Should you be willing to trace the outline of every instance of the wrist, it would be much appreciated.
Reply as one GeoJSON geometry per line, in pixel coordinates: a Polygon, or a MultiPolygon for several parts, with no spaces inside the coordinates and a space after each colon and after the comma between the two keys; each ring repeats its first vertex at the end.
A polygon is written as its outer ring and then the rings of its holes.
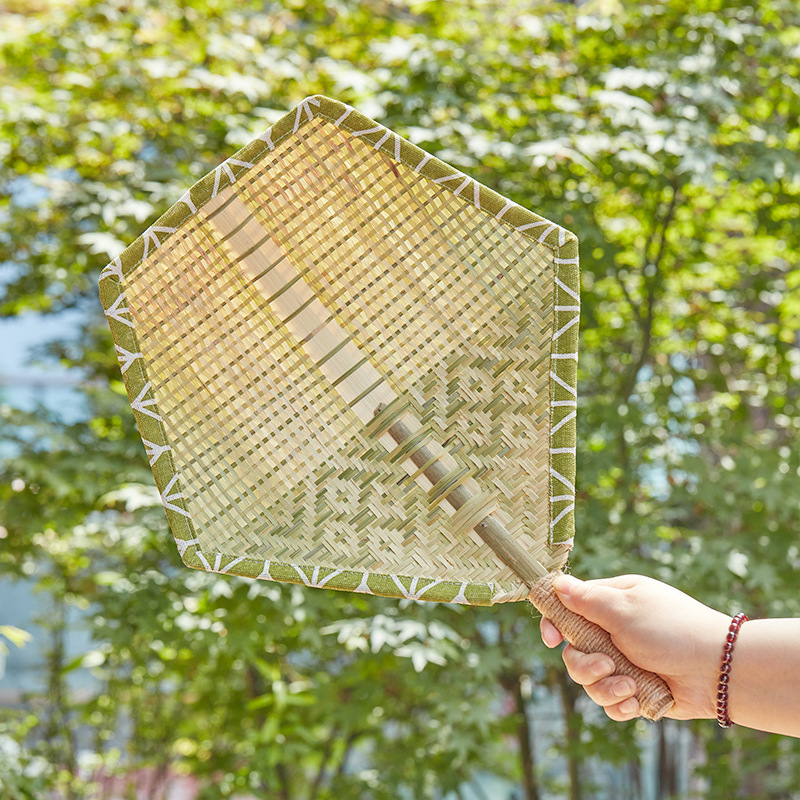
{"type": "Polygon", "coordinates": [[[736,724],[774,733],[800,736],[800,700],[798,696],[797,670],[800,663],[800,619],[757,619],[748,622],[742,627],[737,641],[729,685],[729,715],[736,724]]]}
{"type": "Polygon", "coordinates": [[[731,619],[728,615],[714,611],[713,617],[709,617],[697,637],[694,663],[696,664],[696,680],[695,685],[702,712],[697,718],[715,719],[717,715],[717,700],[718,686],[724,647],[731,619]]]}

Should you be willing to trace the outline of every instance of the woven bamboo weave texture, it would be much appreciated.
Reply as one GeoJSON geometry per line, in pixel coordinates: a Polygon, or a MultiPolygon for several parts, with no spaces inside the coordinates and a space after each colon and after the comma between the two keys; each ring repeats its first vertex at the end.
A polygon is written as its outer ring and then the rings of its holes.
{"type": "MultiPolygon", "coordinates": [[[[409,594],[411,580],[457,587],[462,601],[487,602],[486,595],[465,595],[464,586],[487,586],[491,598],[518,591],[519,582],[469,528],[453,524],[452,513],[425,490],[424,480],[371,434],[364,418],[326,376],[325,363],[355,352],[420,426],[420,436],[443,446],[459,480],[475,486],[483,505],[497,511],[523,546],[550,568],[560,566],[571,543],[552,540],[553,339],[559,328],[558,249],[532,246],[530,238],[446,187],[320,115],[311,117],[227,186],[219,185],[185,222],[123,273],[125,313],[118,349],[129,367],[128,388],[152,460],[167,446],[170,476],[155,474],[169,513],[192,530],[178,540],[188,564],[237,572],[232,562],[263,564],[264,577],[310,582],[341,575],[367,592],[409,594]],[[327,326],[341,344],[319,364],[308,352],[316,332],[327,326]],[[366,575],[385,575],[378,592],[366,575]],[[150,430],[155,419],[164,444],[150,430]]],[[[109,296],[103,303],[117,313],[123,307],[109,296]]]]}

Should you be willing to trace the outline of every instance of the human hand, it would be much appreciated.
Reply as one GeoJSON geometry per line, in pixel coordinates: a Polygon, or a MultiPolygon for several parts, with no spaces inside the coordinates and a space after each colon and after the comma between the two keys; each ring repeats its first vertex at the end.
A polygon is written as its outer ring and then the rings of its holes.
{"type": "MultiPolygon", "coordinates": [[[[598,624],[610,634],[615,645],[633,664],[663,677],[673,694],[675,704],[667,716],[677,719],[715,718],[716,714],[716,690],[722,647],[730,621],[727,616],[706,606],[671,586],[643,576],[629,575],[585,582],[563,574],[555,580],[554,587],[562,603],[569,609],[598,624]]],[[[631,677],[613,675],[615,667],[612,660],[604,654],[584,654],[569,645],[563,651],[563,659],[571,678],[584,687],[590,698],[605,709],[609,717],[618,721],[629,720],[639,715],[638,701],[633,697],[637,686],[631,677]]],[[[549,620],[542,618],[541,637],[548,647],[555,647],[562,642],[562,635],[549,620]]]]}

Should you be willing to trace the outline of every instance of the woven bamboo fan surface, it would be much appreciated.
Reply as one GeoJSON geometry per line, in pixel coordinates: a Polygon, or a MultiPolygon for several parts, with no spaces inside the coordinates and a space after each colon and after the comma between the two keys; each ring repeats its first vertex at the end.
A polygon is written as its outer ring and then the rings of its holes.
{"type": "Polygon", "coordinates": [[[573,539],[578,293],[577,241],[573,233],[498,195],[341,102],[312,96],[204,178],[103,271],[99,285],[132,406],[180,554],[188,566],[219,572],[390,596],[480,604],[525,598],[529,589],[474,531],[476,523],[488,515],[497,519],[546,574],[564,564],[573,539]]]}

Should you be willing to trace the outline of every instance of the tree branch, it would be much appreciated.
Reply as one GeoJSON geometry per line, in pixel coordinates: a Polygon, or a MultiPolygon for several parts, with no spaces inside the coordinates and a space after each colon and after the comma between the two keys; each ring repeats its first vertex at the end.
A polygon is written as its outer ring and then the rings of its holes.
{"type": "Polygon", "coordinates": [[[635,387],[639,372],[649,360],[652,341],[652,334],[658,290],[664,281],[661,265],[666,249],[667,234],[674,217],[679,197],[678,189],[673,180],[672,187],[672,196],[662,220],[654,225],[643,252],[642,273],[644,281],[645,301],[645,310],[634,304],[622,282],[620,284],[624,293],[636,312],[636,319],[642,334],[641,345],[638,356],[628,367],[623,384],[623,396],[627,402],[635,387]],[[658,235],[658,247],[653,261],[648,259],[648,253],[658,235]],[[652,275],[646,274],[652,268],[652,275]]]}

